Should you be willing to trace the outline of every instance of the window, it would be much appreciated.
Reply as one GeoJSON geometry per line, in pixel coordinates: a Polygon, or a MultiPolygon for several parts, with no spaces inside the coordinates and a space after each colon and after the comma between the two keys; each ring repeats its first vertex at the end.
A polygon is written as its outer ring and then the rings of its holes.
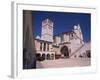
{"type": "Polygon", "coordinates": [[[42,43],[40,43],[40,51],[42,51],[42,43]]]}
{"type": "Polygon", "coordinates": [[[70,35],[70,38],[71,40],[74,39],[74,36],[72,32],[70,35]]]}
{"type": "Polygon", "coordinates": [[[40,53],[36,53],[36,57],[37,61],[41,61],[41,54],[40,53]]]}
{"type": "Polygon", "coordinates": [[[46,59],[49,60],[50,60],[50,54],[47,54],[47,55],[46,59]]]}
{"type": "Polygon", "coordinates": [[[73,33],[71,35],[73,38],[73,33]]]}
{"type": "Polygon", "coordinates": [[[49,45],[48,43],[47,50],[48,52],[49,50],[49,45]]]}
{"type": "Polygon", "coordinates": [[[42,56],[42,60],[45,60],[45,54],[43,52],[42,56]]]}
{"type": "Polygon", "coordinates": [[[46,43],[44,43],[44,52],[46,49],[46,43]]]}
{"type": "Polygon", "coordinates": [[[51,54],[51,60],[55,59],[54,58],[54,54],[51,54]]]}
{"type": "Polygon", "coordinates": [[[87,57],[90,58],[91,58],[91,52],[92,51],[88,50],[86,52],[87,57]]]}

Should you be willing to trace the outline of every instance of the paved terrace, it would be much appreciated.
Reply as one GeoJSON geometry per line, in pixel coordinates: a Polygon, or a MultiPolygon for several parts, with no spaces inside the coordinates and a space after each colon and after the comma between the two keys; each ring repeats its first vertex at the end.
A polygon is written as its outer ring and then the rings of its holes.
{"type": "Polygon", "coordinates": [[[89,58],[76,58],[72,59],[73,58],[69,59],[64,59],[50,60],[46,60],[39,62],[37,60],[37,68],[54,68],[67,67],[76,67],[89,66],[91,65],[91,59],[89,58]]]}

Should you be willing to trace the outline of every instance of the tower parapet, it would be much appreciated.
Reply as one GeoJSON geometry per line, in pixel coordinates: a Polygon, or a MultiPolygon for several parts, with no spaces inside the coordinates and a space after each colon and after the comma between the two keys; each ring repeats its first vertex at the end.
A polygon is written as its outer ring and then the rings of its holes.
{"type": "Polygon", "coordinates": [[[42,28],[41,35],[41,39],[46,41],[53,42],[53,22],[47,18],[48,19],[43,20],[42,23],[42,28]]]}

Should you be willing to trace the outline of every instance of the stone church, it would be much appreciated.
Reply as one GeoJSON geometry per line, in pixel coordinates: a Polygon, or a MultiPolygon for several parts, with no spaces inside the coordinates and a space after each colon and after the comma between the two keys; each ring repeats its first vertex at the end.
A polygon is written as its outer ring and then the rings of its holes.
{"type": "MultiPolygon", "coordinates": [[[[65,61],[64,59],[68,60],[69,59],[71,58],[71,61],[73,57],[75,62],[75,58],[77,60],[76,58],[91,58],[91,42],[85,43],[84,40],[80,25],[79,24],[72,27],[74,28],[69,32],[62,32],[55,35],[54,32],[55,31],[54,28],[54,24],[50,19],[46,19],[42,21],[40,22],[42,22],[41,31],[41,35],[39,36],[34,37],[34,32],[33,34],[34,29],[34,25],[32,28],[32,22],[34,18],[32,18],[32,11],[28,10],[23,10],[23,69],[35,69],[41,66],[37,66],[40,64],[40,61],[38,65],[38,61],[48,60],[55,60],[56,61],[55,59],[61,59],[65,61]]],[[[47,68],[47,65],[43,64],[42,64],[44,68],[46,66],[47,68]]],[[[83,59],[82,63],[84,60],[86,59],[83,59]]],[[[58,66],[58,65],[54,63],[54,64],[58,66]]],[[[48,63],[48,61],[47,62],[49,65],[50,63],[48,63]]],[[[84,63],[81,64],[84,65],[84,63]]],[[[77,59],[80,60],[82,59],[77,59]]],[[[87,63],[86,61],[86,63],[85,66],[87,63]]],[[[62,65],[61,63],[60,65],[62,65]]]]}
{"type": "Polygon", "coordinates": [[[73,27],[72,31],[68,32],[62,32],[55,35],[53,34],[54,32],[54,24],[51,20],[47,18],[48,19],[46,19],[42,21],[41,32],[41,36],[39,36],[37,35],[35,39],[35,46],[36,52],[36,56],[39,61],[48,60],[53,60],[63,58],[90,58],[91,56],[91,49],[90,51],[91,47],[90,42],[86,43],[84,41],[83,36],[80,25],[78,24],[73,26],[73,27]]]}

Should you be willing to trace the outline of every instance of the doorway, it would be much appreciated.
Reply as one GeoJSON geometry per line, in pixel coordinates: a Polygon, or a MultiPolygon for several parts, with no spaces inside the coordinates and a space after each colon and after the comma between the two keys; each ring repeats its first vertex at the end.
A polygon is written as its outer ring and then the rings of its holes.
{"type": "Polygon", "coordinates": [[[63,46],[60,51],[61,51],[61,54],[64,55],[65,58],[69,58],[69,54],[68,47],[67,46],[63,46]]]}

